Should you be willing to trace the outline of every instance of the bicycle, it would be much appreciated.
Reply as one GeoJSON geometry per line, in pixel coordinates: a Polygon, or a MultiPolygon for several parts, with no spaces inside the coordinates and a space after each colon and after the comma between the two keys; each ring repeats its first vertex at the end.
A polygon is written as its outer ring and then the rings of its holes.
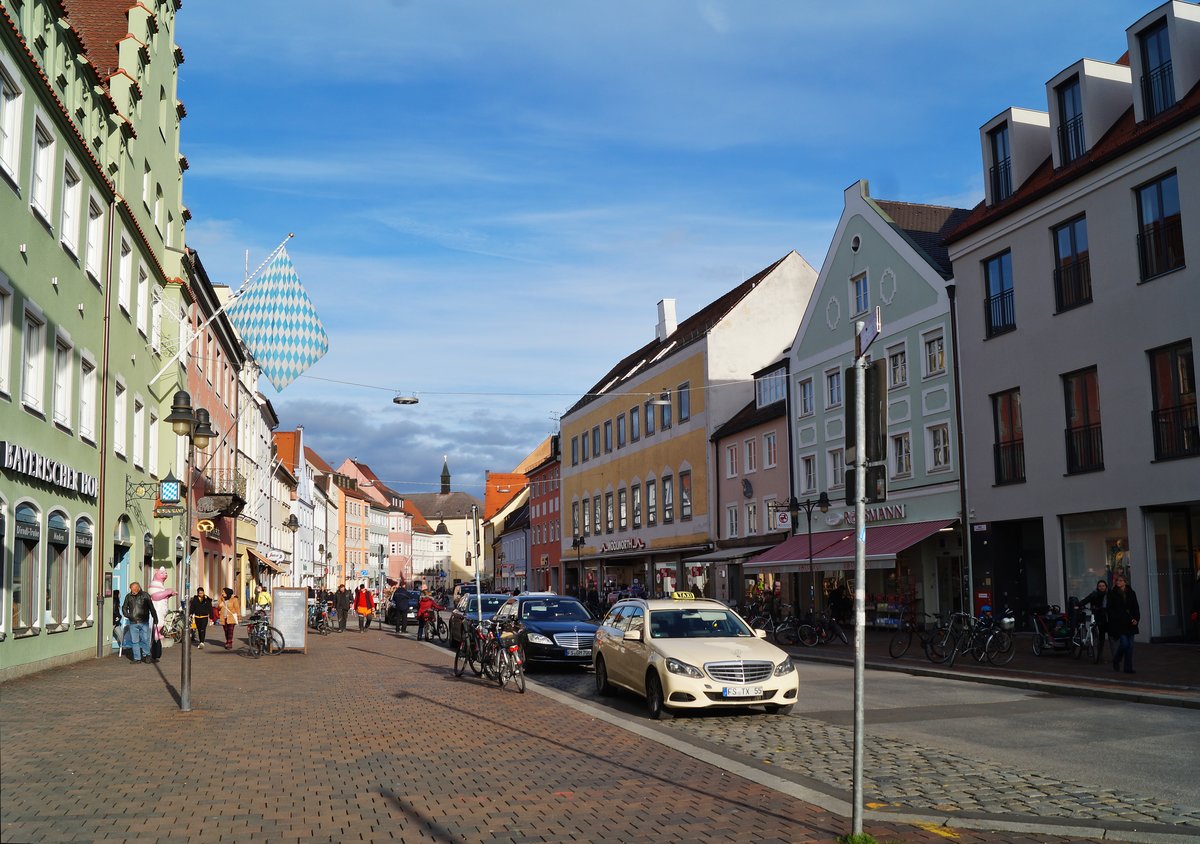
{"type": "Polygon", "coordinates": [[[184,634],[184,609],[180,607],[169,611],[165,614],[162,629],[163,637],[168,637],[177,644],[182,641],[184,634]]]}
{"type": "Polygon", "coordinates": [[[502,688],[511,680],[519,693],[524,693],[526,688],[523,655],[522,655],[515,622],[506,623],[498,622],[495,626],[495,637],[498,641],[495,674],[496,683],[502,688]]]}
{"type": "Polygon", "coordinates": [[[433,610],[428,610],[425,616],[424,633],[426,638],[431,641],[435,639],[440,643],[444,643],[448,635],[448,623],[441,617],[439,613],[433,610]]]}
{"type": "Polygon", "coordinates": [[[944,658],[944,654],[936,654],[933,644],[935,632],[941,621],[940,616],[925,613],[924,618],[931,619],[935,622],[932,626],[927,622],[918,624],[910,614],[905,614],[902,618],[900,630],[893,636],[889,643],[889,655],[894,659],[902,658],[911,647],[914,637],[919,641],[923,655],[932,662],[941,662],[944,658]]]}
{"type": "Polygon", "coordinates": [[[285,644],[283,634],[277,629],[269,624],[268,617],[264,614],[255,614],[246,622],[249,629],[248,634],[248,643],[249,655],[256,658],[262,654],[277,655],[284,650],[285,644]]]}
{"type": "Polygon", "coordinates": [[[809,620],[798,627],[798,637],[801,644],[807,647],[811,647],[829,642],[836,635],[844,644],[848,644],[849,640],[847,635],[830,611],[826,610],[817,615],[810,611],[809,620]]]}
{"type": "Polygon", "coordinates": [[[790,614],[777,622],[770,614],[762,614],[755,617],[749,625],[754,629],[763,629],[777,644],[788,645],[795,645],[799,637],[799,626],[795,617],[790,614]]]}
{"type": "Polygon", "coordinates": [[[1090,606],[1081,607],[1081,614],[1075,626],[1071,643],[1072,655],[1077,658],[1086,653],[1089,660],[1095,663],[1100,662],[1102,655],[1099,639],[1098,630],[1093,610],[1090,606]]]}
{"type": "Polygon", "coordinates": [[[458,645],[455,656],[454,671],[455,676],[461,677],[468,666],[477,677],[483,675],[483,661],[487,635],[479,629],[479,625],[468,628],[458,645]]]}
{"type": "Polygon", "coordinates": [[[323,606],[315,605],[310,609],[309,616],[309,626],[316,630],[321,635],[327,635],[331,633],[334,627],[329,614],[323,606]]]}

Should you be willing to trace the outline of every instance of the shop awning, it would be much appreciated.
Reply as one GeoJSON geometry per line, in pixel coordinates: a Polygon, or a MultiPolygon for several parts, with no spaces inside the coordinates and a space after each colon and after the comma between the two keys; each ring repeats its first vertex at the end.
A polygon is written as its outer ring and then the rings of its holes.
{"type": "Polygon", "coordinates": [[[696,556],[684,558],[683,563],[696,563],[719,562],[754,556],[776,547],[775,545],[759,545],[736,548],[721,549],[696,556]]]}
{"type": "Polygon", "coordinates": [[[251,559],[261,566],[276,573],[282,573],[286,571],[286,565],[282,565],[271,561],[253,549],[247,548],[246,550],[251,559]]]}
{"type": "MultiPolygon", "coordinates": [[[[866,561],[868,569],[891,568],[898,553],[956,523],[956,519],[947,519],[869,527],[866,531],[866,561]]],[[[823,571],[852,568],[855,560],[855,543],[853,530],[817,532],[812,537],[813,546],[812,557],[814,568],[823,571]]],[[[750,572],[759,570],[766,571],[791,572],[805,571],[808,564],[808,534],[801,534],[792,537],[784,543],[748,562],[745,567],[750,572]]]]}

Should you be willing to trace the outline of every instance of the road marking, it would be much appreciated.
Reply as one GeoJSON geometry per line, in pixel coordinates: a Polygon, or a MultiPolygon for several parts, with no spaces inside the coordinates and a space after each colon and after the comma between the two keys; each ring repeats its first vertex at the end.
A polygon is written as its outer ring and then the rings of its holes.
{"type": "Polygon", "coordinates": [[[918,827],[942,837],[950,839],[957,839],[960,837],[950,829],[931,823],[920,822],[915,824],[918,827]]]}

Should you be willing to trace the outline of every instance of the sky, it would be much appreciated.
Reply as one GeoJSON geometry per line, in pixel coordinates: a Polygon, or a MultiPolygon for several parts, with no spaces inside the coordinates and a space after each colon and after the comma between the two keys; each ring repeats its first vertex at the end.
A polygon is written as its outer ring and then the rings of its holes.
{"type": "Polygon", "coordinates": [[[1046,110],[1045,82],[1082,57],[1114,62],[1126,49],[1125,29],[1158,4],[1105,0],[1017,0],[991,5],[944,0],[809,2],[805,0],[644,0],[491,2],[454,0],[206,0],[183,4],[175,36],[185,55],[177,93],[186,105],[180,148],[189,161],[183,199],[193,215],[186,234],[214,281],[237,287],[292,232],[287,251],[330,336],[330,353],[281,393],[262,381],[285,431],[304,425],[305,441],[334,466],[354,456],[400,493],[435,492],[445,456],[456,488],[481,496],[485,472],[510,470],[557,428],[557,418],[619,360],[654,337],[658,300],[675,298],[680,321],[793,249],[819,270],[842,209],[844,188],[866,178],[874,198],[973,208],[984,194],[978,127],[1011,105],[1046,110]],[[417,405],[393,405],[397,394],[418,396],[417,405]]]}

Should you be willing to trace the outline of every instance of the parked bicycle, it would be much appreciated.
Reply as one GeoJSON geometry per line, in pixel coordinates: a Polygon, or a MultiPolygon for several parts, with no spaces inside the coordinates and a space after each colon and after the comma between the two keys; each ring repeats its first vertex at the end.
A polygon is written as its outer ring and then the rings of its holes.
{"type": "Polygon", "coordinates": [[[848,644],[849,640],[847,635],[839,623],[828,609],[819,614],[815,614],[810,610],[808,621],[798,627],[798,636],[800,643],[807,647],[811,647],[828,642],[835,637],[841,640],[842,644],[848,644]]]}
{"type": "Polygon", "coordinates": [[[485,676],[503,688],[510,680],[517,690],[523,694],[526,688],[523,656],[517,635],[515,623],[506,624],[492,621],[474,625],[459,643],[455,658],[454,669],[455,676],[461,676],[469,667],[476,676],[485,676]]]}
{"type": "Polygon", "coordinates": [[[752,629],[761,629],[767,632],[768,636],[777,643],[783,645],[795,645],[799,638],[799,625],[795,616],[789,614],[777,621],[769,614],[760,614],[752,619],[750,625],[752,629]]]}
{"type": "Polygon", "coordinates": [[[263,654],[276,655],[282,652],[285,646],[284,637],[278,629],[269,624],[269,619],[266,613],[255,613],[247,620],[249,655],[256,658],[263,654]]]}
{"type": "Polygon", "coordinates": [[[1078,609],[1078,613],[1071,640],[1071,651],[1073,656],[1077,658],[1085,654],[1089,660],[1095,663],[1100,662],[1102,655],[1098,626],[1091,606],[1083,606],[1078,609]]]}
{"type": "Polygon", "coordinates": [[[320,604],[314,604],[309,611],[308,624],[321,635],[327,635],[333,631],[334,627],[333,620],[328,610],[320,604]]]}
{"type": "Polygon", "coordinates": [[[184,632],[184,609],[180,607],[169,611],[165,614],[162,626],[162,630],[164,637],[169,638],[177,644],[183,640],[184,632]]]}
{"type": "Polygon", "coordinates": [[[922,652],[931,662],[939,663],[944,660],[944,653],[935,647],[935,633],[941,622],[940,616],[924,614],[922,622],[918,622],[910,611],[902,616],[900,628],[889,641],[889,655],[894,659],[902,658],[910,649],[914,640],[919,642],[922,652]]]}

